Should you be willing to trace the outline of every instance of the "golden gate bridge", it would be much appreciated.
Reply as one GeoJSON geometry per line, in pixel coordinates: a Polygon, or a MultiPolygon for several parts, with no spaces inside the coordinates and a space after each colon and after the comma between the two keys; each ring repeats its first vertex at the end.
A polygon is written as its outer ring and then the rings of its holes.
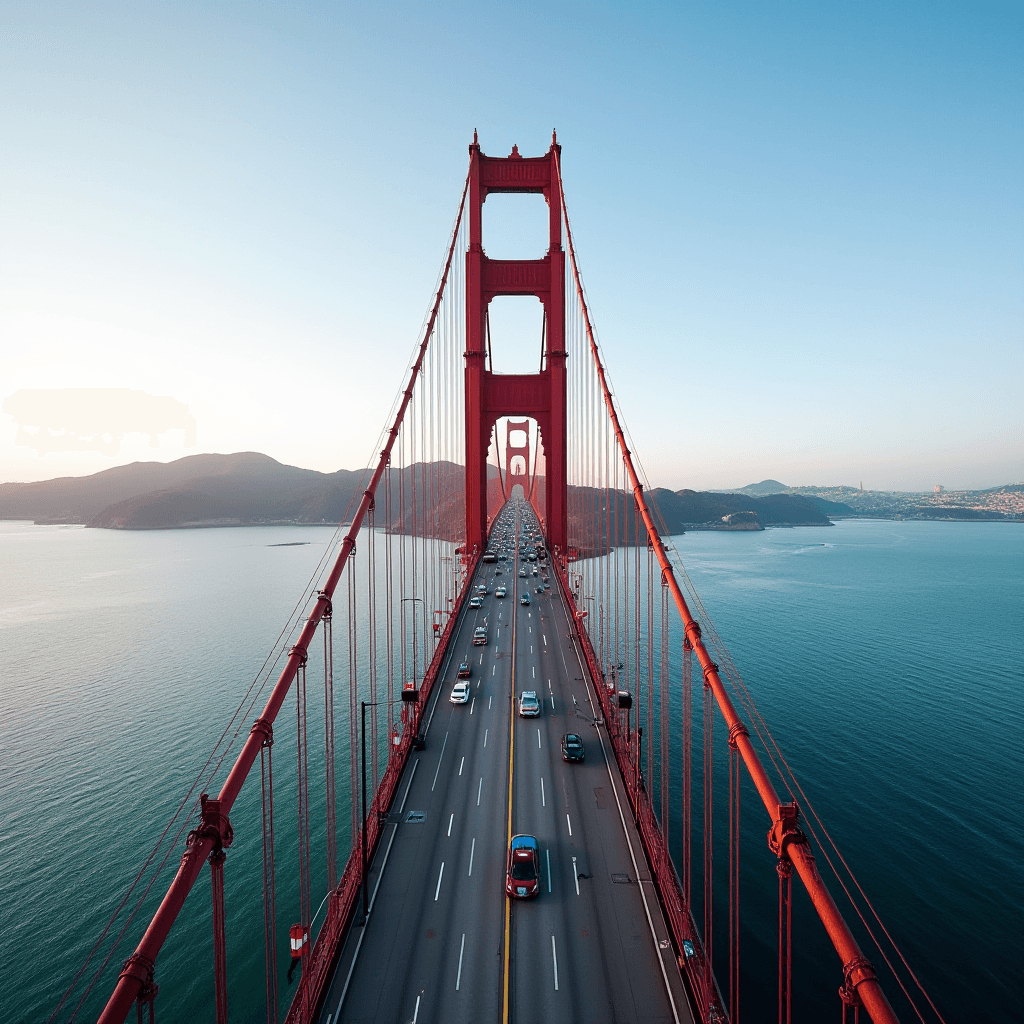
{"type": "Polygon", "coordinates": [[[874,963],[921,1021],[942,1019],[891,938],[782,754],[671,545],[611,388],[582,282],[565,201],[558,139],[539,157],[484,155],[474,132],[465,184],[432,305],[357,505],[299,605],[301,615],[243,697],[212,753],[51,1019],[75,1019],[130,928],[162,865],[181,841],[185,845],[175,877],[124,966],[99,1017],[101,1024],[157,1016],[159,952],[207,863],[212,893],[214,1014],[218,1024],[230,1020],[224,881],[234,843],[262,843],[262,877],[245,881],[263,905],[266,1021],[565,1019],[773,1020],[790,1024],[801,993],[792,971],[794,881],[804,890],[832,947],[837,1016],[896,1021],[874,963]],[[484,248],[482,210],[494,193],[542,194],[548,209],[548,250],[537,260],[489,259],[484,248]],[[498,296],[533,296],[543,308],[537,372],[508,374],[493,364],[488,307],[498,296]],[[743,910],[751,899],[776,905],[773,1005],[741,1006],[743,910]],[[505,896],[506,852],[515,833],[538,833],[540,897],[529,905],[505,896]],[[590,941],[596,927],[601,947],[633,960],[622,969],[653,972],[650,997],[624,991],[590,941]],[[230,816],[244,786],[258,787],[262,837],[235,835],[230,816]],[[472,682],[469,709],[452,706],[443,741],[432,724],[457,665],[472,682]],[[281,785],[295,794],[294,863],[281,864],[281,785]],[[309,741],[309,677],[323,670],[322,751],[309,741]],[[579,733],[590,752],[586,767],[558,763],[556,744],[561,733],[579,733]],[[324,827],[311,830],[310,764],[323,778],[324,827]],[[767,844],[753,851],[741,845],[741,803],[744,817],[760,817],[767,844]],[[298,875],[298,904],[281,907],[276,879],[281,869],[298,875]],[[274,740],[281,729],[294,731],[295,763],[274,764],[274,740]],[[541,694],[542,724],[517,714],[522,691],[541,694]],[[741,886],[741,857],[763,864],[757,893],[741,886]],[[325,862],[326,893],[314,911],[314,854],[325,862]],[[289,961],[300,976],[286,1010],[281,972],[289,961]],[[874,944],[866,956],[843,911],[874,944]],[[835,880],[831,891],[818,868],[820,857],[835,880]],[[324,833],[323,849],[312,850],[312,832],[324,833]],[[715,775],[728,777],[724,802],[715,775]],[[601,915],[616,900],[616,921],[601,915]],[[410,796],[427,810],[406,810],[410,796]]]}

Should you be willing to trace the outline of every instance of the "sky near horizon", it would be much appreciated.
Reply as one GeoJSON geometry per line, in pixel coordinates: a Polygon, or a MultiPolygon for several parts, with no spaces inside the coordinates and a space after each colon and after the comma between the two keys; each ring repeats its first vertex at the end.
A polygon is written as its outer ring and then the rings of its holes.
{"type": "MultiPolygon", "coordinates": [[[[0,14],[0,482],[83,475],[130,462],[209,452],[261,451],[284,463],[326,471],[368,464],[417,340],[456,211],[474,128],[485,153],[541,155],[557,127],[568,206],[583,274],[616,397],[652,486],[726,489],[760,480],[904,490],[979,488],[1024,480],[1024,5],[992,2],[566,3],[109,3],[6,0],[0,14]],[[162,412],[102,451],[49,450],[25,433],[25,392],[158,396],[162,412]]],[[[484,243],[491,255],[535,258],[543,217],[487,200],[484,243]]]]}

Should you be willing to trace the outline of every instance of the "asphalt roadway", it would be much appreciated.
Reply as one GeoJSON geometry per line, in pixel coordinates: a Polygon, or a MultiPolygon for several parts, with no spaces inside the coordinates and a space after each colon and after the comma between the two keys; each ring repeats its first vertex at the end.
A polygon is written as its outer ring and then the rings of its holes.
{"type": "MultiPolygon", "coordinates": [[[[489,585],[482,609],[464,609],[427,714],[427,747],[411,756],[369,875],[370,911],[366,924],[351,927],[319,1019],[322,1024],[461,1022],[659,1022],[692,1022],[666,927],[602,727],[596,724],[590,689],[555,580],[544,595],[535,593],[542,578],[517,575],[522,564],[510,551],[509,561],[479,566],[474,582],[489,585]],[[505,894],[506,857],[511,834],[535,835],[541,848],[541,893],[535,900],[511,900],[505,894]],[[471,662],[471,703],[457,706],[448,700],[460,660],[471,662]],[[560,737],[571,730],[584,737],[586,762],[568,764],[561,759],[560,737]],[[544,703],[540,718],[518,716],[518,695],[532,689],[544,703]],[[472,646],[473,630],[480,624],[488,628],[487,646],[472,646]],[[502,582],[509,588],[505,599],[493,593],[502,582]],[[530,592],[531,605],[519,604],[524,588],[530,592]]],[[[520,535],[520,514],[533,518],[527,506],[509,505],[517,512],[512,545],[520,535]]]]}

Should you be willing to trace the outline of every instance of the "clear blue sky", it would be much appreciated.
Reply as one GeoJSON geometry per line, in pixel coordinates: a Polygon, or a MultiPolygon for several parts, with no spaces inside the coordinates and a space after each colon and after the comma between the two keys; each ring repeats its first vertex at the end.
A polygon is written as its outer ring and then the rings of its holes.
{"type": "MultiPolygon", "coordinates": [[[[864,483],[866,488],[982,487],[1024,479],[1024,6],[1017,2],[593,3],[109,3],[6,0],[0,13],[0,400],[23,388],[134,388],[186,402],[197,420],[197,447],[172,430],[155,450],[131,435],[118,455],[36,452],[15,442],[16,423],[0,414],[0,481],[79,475],[140,458],[171,459],[200,451],[260,450],[286,463],[324,470],[364,466],[403,376],[451,227],[474,127],[486,153],[543,153],[556,126],[581,264],[617,396],[653,485],[726,488],[772,476],[789,484],[864,483]]],[[[502,244],[528,246],[511,220],[502,244]]]]}

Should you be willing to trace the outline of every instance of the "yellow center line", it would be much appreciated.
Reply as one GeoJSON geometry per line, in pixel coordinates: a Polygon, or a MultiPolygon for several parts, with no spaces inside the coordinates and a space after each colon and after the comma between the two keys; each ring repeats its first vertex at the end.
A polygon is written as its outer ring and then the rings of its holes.
{"type": "MultiPolygon", "coordinates": [[[[513,589],[512,641],[511,664],[510,742],[506,849],[510,847],[512,832],[513,777],[514,759],[515,695],[516,631],[517,617],[514,612],[518,584],[515,582],[513,589]]],[[[508,1024],[509,1018],[510,962],[510,915],[511,901],[506,892],[505,899],[504,948],[502,1024],[508,1024]]]]}

